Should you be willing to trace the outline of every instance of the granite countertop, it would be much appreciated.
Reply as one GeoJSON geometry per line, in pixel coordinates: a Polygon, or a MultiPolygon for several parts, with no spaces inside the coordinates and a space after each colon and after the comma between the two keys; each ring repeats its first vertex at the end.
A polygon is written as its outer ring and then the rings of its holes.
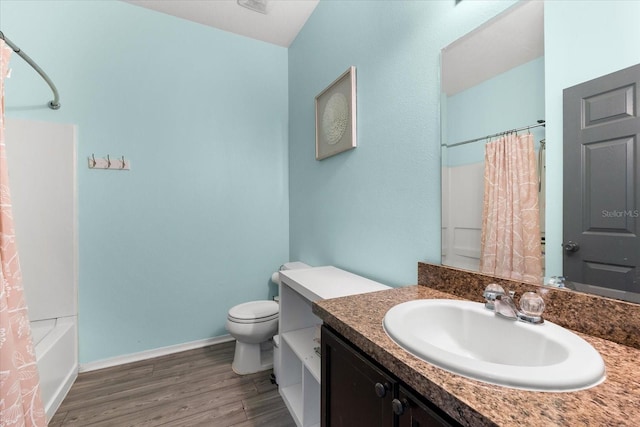
{"type": "Polygon", "coordinates": [[[400,303],[417,299],[463,299],[425,286],[410,286],[401,288],[315,302],[312,309],[323,321],[357,346],[404,382],[431,401],[463,425],[470,426],[599,426],[640,426],[640,350],[600,338],[576,332],[599,351],[606,365],[606,380],[601,384],[588,390],[557,393],[519,390],[488,384],[460,376],[438,368],[413,356],[398,346],[387,336],[382,327],[383,317],[390,308],[400,303]]]}

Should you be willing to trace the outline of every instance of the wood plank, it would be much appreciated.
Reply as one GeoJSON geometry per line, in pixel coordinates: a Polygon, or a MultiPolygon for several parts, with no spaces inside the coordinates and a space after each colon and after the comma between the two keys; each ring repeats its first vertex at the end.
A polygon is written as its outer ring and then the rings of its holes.
{"type": "Polygon", "coordinates": [[[220,381],[205,378],[197,381],[178,384],[172,384],[169,388],[161,385],[152,392],[143,394],[135,393],[120,393],[118,399],[111,399],[103,403],[98,401],[91,405],[91,409],[84,407],[69,411],[65,421],[65,425],[75,425],[82,426],[90,424],[99,424],[103,421],[146,412],[154,412],[154,407],[171,408],[173,401],[181,405],[185,402],[191,403],[201,397],[208,399],[204,404],[214,408],[258,394],[253,381],[240,378],[231,378],[220,381]]]}
{"type": "Polygon", "coordinates": [[[263,415],[270,414],[271,412],[278,411],[284,407],[286,407],[276,388],[272,391],[253,396],[243,399],[244,409],[248,419],[258,418],[263,415]]]}
{"type": "Polygon", "coordinates": [[[220,364],[194,368],[187,368],[176,371],[158,372],[142,377],[127,378],[117,382],[106,382],[88,389],[83,387],[73,388],[63,403],[66,410],[70,410],[92,404],[114,400],[119,400],[128,396],[152,393],[159,387],[166,387],[177,386],[182,383],[195,381],[200,378],[209,378],[213,381],[221,381],[229,378],[240,377],[231,370],[230,364],[220,364]]]}
{"type": "Polygon", "coordinates": [[[81,373],[49,425],[51,427],[91,426],[95,427],[158,426],[253,426],[262,425],[291,427],[295,425],[270,378],[271,370],[242,376],[232,372],[231,365],[235,346],[232,342],[174,354],[90,372],[81,373]]]}
{"type": "MultiPolygon", "coordinates": [[[[261,427],[259,426],[268,427],[297,427],[286,407],[285,407],[273,412],[258,415],[251,419],[235,424],[214,425],[217,427],[261,427]]],[[[208,427],[212,427],[213,425],[208,425],[208,427]]],[[[178,425],[174,426],[178,427],[178,425]]]]}
{"type": "MultiPolygon", "coordinates": [[[[205,426],[209,427],[214,426],[221,426],[239,423],[246,420],[246,415],[240,402],[234,402],[233,404],[224,406],[220,408],[215,408],[204,410],[183,418],[172,420],[160,425],[169,427],[173,426],[188,427],[205,426]]],[[[159,424],[148,424],[156,426],[159,424]]]]}
{"type": "MultiPolygon", "coordinates": [[[[119,427],[134,427],[155,426],[177,421],[188,416],[202,412],[206,408],[223,412],[225,407],[236,404],[241,408],[242,404],[241,400],[248,396],[256,394],[255,388],[251,382],[244,382],[238,386],[225,388],[206,393],[190,393],[187,397],[181,396],[168,401],[157,401],[143,402],[146,404],[138,410],[118,416],[111,416],[99,422],[80,423],[81,426],[90,425],[96,427],[109,427],[115,425],[119,427]]],[[[247,418],[242,412],[242,420],[247,418]]]]}

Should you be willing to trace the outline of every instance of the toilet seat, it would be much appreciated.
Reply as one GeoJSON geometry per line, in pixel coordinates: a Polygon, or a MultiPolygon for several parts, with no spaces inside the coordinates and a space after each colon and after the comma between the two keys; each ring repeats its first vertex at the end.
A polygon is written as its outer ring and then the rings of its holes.
{"type": "Polygon", "coordinates": [[[264,300],[266,301],[253,301],[237,305],[231,308],[228,313],[228,320],[232,322],[248,324],[259,323],[270,321],[277,319],[279,314],[279,306],[277,302],[264,300]]]}

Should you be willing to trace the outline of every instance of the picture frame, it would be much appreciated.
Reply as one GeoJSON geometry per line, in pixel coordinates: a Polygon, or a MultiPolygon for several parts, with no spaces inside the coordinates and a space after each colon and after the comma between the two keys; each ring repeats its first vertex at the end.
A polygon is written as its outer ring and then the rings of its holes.
{"type": "Polygon", "coordinates": [[[319,94],[315,98],[316,156],[316,160],[321,160],[357,147],[356,117],[356,66],[351,66],[319,94]]]}

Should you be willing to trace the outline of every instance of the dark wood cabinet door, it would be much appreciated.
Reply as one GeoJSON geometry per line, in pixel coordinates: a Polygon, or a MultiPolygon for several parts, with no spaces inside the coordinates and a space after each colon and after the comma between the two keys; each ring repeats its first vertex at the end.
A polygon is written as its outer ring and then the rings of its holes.
{"type": "Polygon", "coordinates": [[[398,399],[393,402],[394,409],[398,415],[398,427],[436,427],[451,426],[452,424],[447,421],[437,413],[438,409],[432,408],[425,404],[404,387],[399,387],[398,399]]]}
{"type": "Polygon", "coordinates": [[[397,392],[397,383],[387,374],[376,367],[350,346],[323,325],[321,338],[322,348],[321,414],[321,426],[326,427],[389,427],[394,426],[394,415],[392,411],[392,402],[397,392]]]}

